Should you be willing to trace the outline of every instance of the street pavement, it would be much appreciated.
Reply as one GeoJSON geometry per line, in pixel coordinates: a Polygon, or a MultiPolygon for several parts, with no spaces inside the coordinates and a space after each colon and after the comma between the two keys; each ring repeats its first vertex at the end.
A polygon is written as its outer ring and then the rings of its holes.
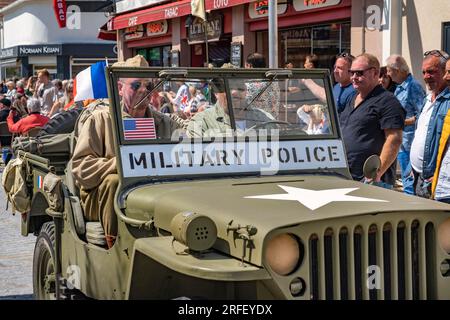
{"type": "Polygon", "coordinates": [[[13,216],[10,209],[6,210],[6,201],[4,191],[0,185],[0,300],[32,299],[32,263],[34,246],[36,237],[32,235],[28,235],[28,237],[23,237],[20,232],[20,222],[21,216],[18,212],[13,216]]]}

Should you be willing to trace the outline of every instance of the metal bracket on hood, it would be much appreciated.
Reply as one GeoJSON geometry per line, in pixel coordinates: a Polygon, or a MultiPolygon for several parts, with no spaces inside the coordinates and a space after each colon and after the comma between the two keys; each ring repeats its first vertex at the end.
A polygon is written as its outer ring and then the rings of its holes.
{"type": "Polygon", "coordinates": [[[242,226],[239,224],[235,226],[231,226],[233,225],[233,220],[229,222],[227,229],[227,235],[231,230],[233,233],[233,238],[236,239],[242,239],[244,243],[243,244],[243,251],[241,259],[242,266],[244,266],[244,259],[246,255],[246,248],[249,247],[249,248],[253,248],[253,241],[252,237],[257,233],[257,228],[254,226],[250,225],[242,226]]]}

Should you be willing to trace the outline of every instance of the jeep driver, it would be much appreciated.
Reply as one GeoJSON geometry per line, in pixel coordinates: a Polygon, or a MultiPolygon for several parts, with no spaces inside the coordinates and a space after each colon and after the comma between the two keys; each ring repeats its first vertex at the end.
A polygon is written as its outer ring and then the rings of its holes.
{"type": "MultiPolygon", "coordinates": [[[[85,110],[89,114],[87,119],[79,122],[81,128],[77,128],[79,135],[72,159],[73,163],[73,175],[80,188],[80,195],[85,217],[89,221],[100,221],[104,229],[108,249],[113,246],[117,232],[117,218],[114,212],[113,202],[118,182],[116,159],[112,134],[109,104],[105,101],[95,102],[91,105],[92,110],[85,110]]],[[[158,134],[169,137],[173,131],[179,127],[182,121],[177,123],[166,116],[150,108],[147,102],[148,84],[140,79],[127,78],[119,82],[118,86],[124,113],[124,117],[137,118],[154,118],[156,123],[158,134]]],[[[142,56],[138,55],[124,62],[117,64],[123,67],[149,67],[147,62],[142,56]]]]}

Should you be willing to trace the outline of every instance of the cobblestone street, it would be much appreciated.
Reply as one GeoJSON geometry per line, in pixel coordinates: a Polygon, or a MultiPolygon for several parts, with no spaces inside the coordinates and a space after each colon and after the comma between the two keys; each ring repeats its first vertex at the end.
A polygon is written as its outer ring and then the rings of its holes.
{"type": "Polygon", "coordinates": [[[0,188],[0,300],[9,299],[32,299],[32,259],[35,241],[36,237],[32,235],[25,237],[21,236],[20,231],[20,223],[21,215],[17,213],[13,216],[10,210],[6,211],[6,201],[3,188],[0,188]]]}

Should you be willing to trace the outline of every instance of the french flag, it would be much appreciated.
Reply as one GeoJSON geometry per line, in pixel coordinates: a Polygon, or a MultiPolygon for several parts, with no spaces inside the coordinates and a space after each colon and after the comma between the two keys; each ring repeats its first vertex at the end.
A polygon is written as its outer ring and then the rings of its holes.
{"type": "Polygon", "coordinates": [[[102,61],[95,64],[80,72],[76,77],[74,81],[74,102],[90,99],[97,99],[108,98],[107,88],[106,83],[105,72],[106,62],[102,61]]]}

